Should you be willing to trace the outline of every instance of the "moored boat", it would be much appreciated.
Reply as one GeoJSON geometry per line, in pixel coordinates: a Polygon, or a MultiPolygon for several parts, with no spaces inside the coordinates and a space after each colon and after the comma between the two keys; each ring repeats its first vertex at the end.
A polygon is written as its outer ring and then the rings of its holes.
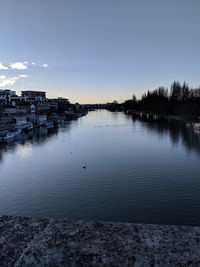
{"type": "Polygon", "coordinates": [[[199,130],[200,130],[200,123],[194,123],[193,126],[194,129],[199,130]]]}
{"type": "Polygon", "coordinates": [[[156,116],[155,114],[153,117],[154,120],[157,120],[158,118],[157,114],[156,116]]]}
{"type": "Polygon", "coordinates": [[[14,129],[10,130],[8,132],[8,130],[1,133],[0,136],[0,140],[5,142],[10,140],[14,140],[15,138],[21,134],[21,130],[19,129],[14,129]]]}
{"type": "Polygon", "coordinates": [[[53,129],[54,128],[54,124],[53,121],[47,121],[49,122],[45,122],[47,123],[45,124],[48,130],[49,129],[53,129]]]}

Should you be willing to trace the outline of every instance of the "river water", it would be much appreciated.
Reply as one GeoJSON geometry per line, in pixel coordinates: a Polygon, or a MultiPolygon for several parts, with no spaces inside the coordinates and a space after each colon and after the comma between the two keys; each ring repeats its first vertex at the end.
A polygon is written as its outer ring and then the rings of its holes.
{"type": "Polygon", "coordinates": [[[44,133],[30,135],[29,137],[14,143],[2,146],[0,150],[0,214],[67,218],[74,219],[117,221],[147,223],[177,224],[200,225],[200,134],[175,123],[164,121],[145,121],[120,112],[111,112],[103,110],[90,112],[86,116],[70,122],[51,135],[44,133]]]}

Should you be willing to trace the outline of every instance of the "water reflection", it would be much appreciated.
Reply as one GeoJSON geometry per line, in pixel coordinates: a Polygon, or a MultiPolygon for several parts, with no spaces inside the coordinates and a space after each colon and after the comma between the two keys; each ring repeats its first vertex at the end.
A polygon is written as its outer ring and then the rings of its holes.
{"type": "MultiPolygon", "coordinates": [[[[130,115],[126,115],[124,119],[125,119],[126,124],[119,124],[117,120],[120,120],[119,112],[110,112],[114,125],[105,123],[100,125],[96,124],[93,125],[94,128],[107,127],[122,127],[127,125],[131,121],[134,123],[138,121],[142,123],[142,127],[150,134],[157,134],[158,137],[163,138],[169,136],[171,143],[175,146],[181,143],[186,148],[188,152],[195,151],[200,157],[200,132],[195,131],[191,128],[187,128],[184,123],[177,121],[170,120],[164,119],[158,119],[156,120],[144,117],[137,117],[130,115]]],[[[66,132],[69,131],[70,133],[72,126],[72,122],[67,122],[62,128],[53,130],[49,132],[46,128],[41,128],[36,131],[33,131],[23,135],[17,140],[5,143],[0,143],[0,161],[3,160],[3,157],[6,152],[12,151],[14,152],[20,145],[20,149],[24,148],[24,152],[27,148],[27,146],[30,147],[29,144],[40,145],[44,143],[57,136],[59,130],[61,132],[63,127],[66,132]]],[[[77,121],[73,121],[73,127],[77,125],[77,121]]],[[[94,116],[97,115],[93,112],[94,116]]],[[[101,112],[98,113],[101,114],[101,112]]],[[[104,114],[101,115],[104,116],[104,114]]]]}
{"type": "MultiPolygon", "coordinates": [[[[25,133],[16,139],[8,142],[0,142],[0,161],[2,161],[3,160],[6,153],[11,152],[13,153],[17,151],[21,156],[24,155],[24,156],[31,153],[30,152],[32,149],[32,145],[37,146],[39,146],[50,141],[52,138],[56,138],[57,135],[60,130],[61,132],[63,128],[66,132],[70,130],[72,126],[70,121],[66,123],[60,128],[59,129],[55,129],[47,130],[47,128],[43,127],[25,134],[25,133]]],[[[75,126],[75,122],[74,120],[74,124],[75,126]]]]}
{"type": "Polygon", "coordinates": [[[138,117],[127,115],[132,118],[133,124],[134,122],[138,121],[142,122],[142,125],[149,134],[149,135],[153,134],[157,134],[159,136],[157,137],[165,138],[169,136],[171,143],[175,146],[180,144],[184,146],[187,150],[189,152],[193,151],[197,153],[200,157],[200,132],[195,131],[191,128],[186,128],[185,123],[173,120],[163,119],[157,119],[157,120],[138,117]]]}
{"type": "Polygon", "coordinates": [[[60,128],[57,132],[51,133],[44,131],[31,133],[15,143],[1,147],[0,178],[0,214],[53,217],[66,217],[74,219],[120,221],[132,222],[151,223],[184,224],[200,225],[200,216],[199,212],[200,200],[200,185],[199,174],[200,170],[199,157],[199,136],[190,129],[185,128],[181,123],[158,120],[154,121],[137,118],[121,113],[113,113],[104,111],[89,112],[87,116],[67,124],[65,128],[60,128]],[[88,168],[83,168],[84,164],[88,168]]]}

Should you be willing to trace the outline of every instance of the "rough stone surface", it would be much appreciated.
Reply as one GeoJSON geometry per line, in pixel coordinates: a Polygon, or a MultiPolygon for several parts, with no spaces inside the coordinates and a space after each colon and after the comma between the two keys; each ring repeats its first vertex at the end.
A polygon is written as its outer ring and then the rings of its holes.
{"type": "Polygon", "coordinates": [[[0,267],[9,266],[55,266],[136,266],[200,266],[200,227],[155,225],[122,223],[116,223],[93,221],[73,221],[66,219],[48,219],[0,216],[0,267]]]}

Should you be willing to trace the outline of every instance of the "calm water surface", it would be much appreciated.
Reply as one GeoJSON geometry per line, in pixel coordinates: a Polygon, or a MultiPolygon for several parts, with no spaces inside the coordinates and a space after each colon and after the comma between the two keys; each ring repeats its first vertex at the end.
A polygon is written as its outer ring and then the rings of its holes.
{"type": "Polygon", "coordinates": [[[52,217],[67,217],[73,219],[87,219],[149,223],[182,224],[200,225],[200,134],[174,123],[162,122],[151,122],[143,121],[121,113],[113,113],[106,111],[95,111],[75,121],[71,121],[64,128],[60,128],[57,133],[48,136],[44,134],[34,135],[28,139],[12,144],[0,148],[0,214],[52,217]],[[81,168],[86,164],[86,169],[81,168]]]}

